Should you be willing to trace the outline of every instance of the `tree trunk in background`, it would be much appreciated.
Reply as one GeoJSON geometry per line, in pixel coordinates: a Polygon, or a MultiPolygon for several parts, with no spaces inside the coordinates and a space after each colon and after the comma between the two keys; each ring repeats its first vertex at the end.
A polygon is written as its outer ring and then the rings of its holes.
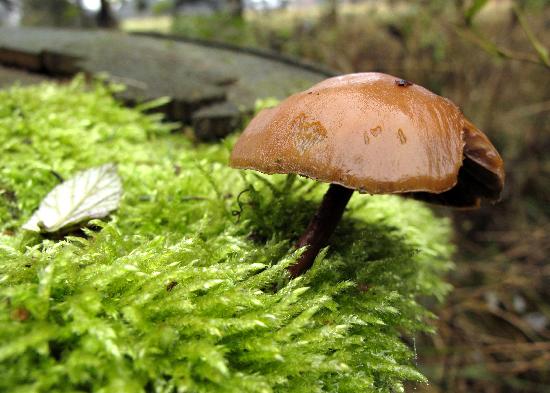
{"type": "Polygon", "coordinates": [[[95,22],[94,18],[87,13],[83,6],[82,0],[75,0],[75,3],[74,3],[78,10],[78,27],[81,28],[91,28],[95,27],[95,22]]]}
{"type": "Polygon", "coordinates": [[[147,1],[145,0],[137,0],[136,3],[136,10],[139,12],[143,12],[147,10],[148,6],[147,1]]]}
{"type": "Polygon", "coordinates": [[[54,26],[63,26],[65,21],[65,14],[68,6],[66,1],[62,0],[56,0],[49,2],[49,7],[47,8],[50,12],[54,26]]]}
{"type": "Polygon", "coordinates": [[[331,25],[335,25],[337,23],[338,15],[338,0],[328,0],[327,3],[327,10],[325,15],[323,19],[324,19],[324,23],[327,23],[331,25]]]}
{"type": "Polygon", "coordinates": [[[103,28],[117,28],[118,24],[116,19],[112,11],[111,6],[108,0],[101,0],[101,6],[100,10],[97,15],[97,23],[98,27],[103,28]]]}
{"type": "Polygon", "coordinates": [[[0,3],[2,6],[3,4],[6,9],[6,10],[11,11],[13,9],[14,5],[12,1],[13,0],[0,0],[0,3]]]}
{"type": "Polygon", "coordinates": [[[228,5],[228,11],[230,15],[234,17],[241,18],[243,17],[244,9],[244,7],[243,0],[229,0],[227,1],[228,5]]]}

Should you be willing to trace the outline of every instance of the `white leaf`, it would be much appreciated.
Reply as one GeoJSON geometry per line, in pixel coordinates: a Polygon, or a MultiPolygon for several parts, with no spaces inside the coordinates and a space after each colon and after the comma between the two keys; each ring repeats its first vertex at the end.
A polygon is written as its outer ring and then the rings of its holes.
{"type": "Polygon", "coordinates": [[[121,181],[117,173],[117,167],[113,164],[105,164],[105,165],[80,172],[70,179],[58,185],[44,198],[38,209],[23,227],[23,229],[39,232],[55,232],[63,228],[71,226],[96,218],[103,218],[118,207],[122,191],[121,181]]]}

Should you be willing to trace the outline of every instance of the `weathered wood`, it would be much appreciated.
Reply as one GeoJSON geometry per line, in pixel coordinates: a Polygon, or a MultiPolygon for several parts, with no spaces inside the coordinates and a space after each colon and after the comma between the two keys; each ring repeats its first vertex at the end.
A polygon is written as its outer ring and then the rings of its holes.
{"type": "Polygon", "coordinates": [[[11,86],[15,83],[22,85],[31,85],[40,83],[48,81],[52,81],[52,78],[48,76],[35,73],[32,73],[18,69],[10,67],[6,67],[0,66],[0,89],[6,88],[11,86]]]}
{"type": "Polygon", "coordinates": [[[69,76],[74,75],[83,70],[79,63],[83,59],[80,57],[46,50],[39,53],[39,55],[43,70],[50,75],[65,76],[69,76]]]}
{"type": "Polygon", "coordinates": [[[127,85],[127,90],[118,96],[127,103],[133,104],[161,97],[170,97],[173,102],[160,109],[171,119],[194,125],[199,128],[197,137],[206,140],[222,137],[238,123],[243,114],[252,113],[256,99],[270,97],[283,98],[295,92],[300,91],[325,78],[326,74],[290,63],[288,59],[280,60],[229,48],[211,46],[195,42],[186,42],[131,35],[113,31],[85,31],[39,28],[0,28],[0,64],[7,64],[30,71],[63,76],[83,72],[89,75],[106,74],[110,80],[127,85]]]}
{"type": "Polygon", "coordinates": [[[214,140],[222,138],[232,132],[239,126],[241,118],[241,114],[236,105],[228,101],[202,108],[193,114],[192,120],[192,124],[196,137],[200,140],[214,140]]]}
{"type": "Polygon", "coordinates": [[[42,62],[39,53],[28,52],[26,51],[13,48],[4,47],[0,47],[0,64],[11,67],[19,68],[27,71],[38,72],[42,72],[42,62]]]}

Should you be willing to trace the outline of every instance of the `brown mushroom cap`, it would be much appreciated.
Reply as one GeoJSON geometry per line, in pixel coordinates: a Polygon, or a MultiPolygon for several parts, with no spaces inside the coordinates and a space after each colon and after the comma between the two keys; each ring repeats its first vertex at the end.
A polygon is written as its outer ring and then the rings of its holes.
{"type": "Polygon", "coordinates": [[[231,154],[230,165],[235,168],[252,169],[267,173],[293,173],[373,194],[386,193],[403,193],[432,202],[456,206],[477,206],[481,197],[498,200],[504,181],[503,162],[487,137],[467,120],[456,105],[449,100],[435,94],[422,87],[389,75],[378,73],[359,73],[330,78],[303,92],[290,96],[274,108],[261,111],[250,123],[237,142],[231,154]]]}

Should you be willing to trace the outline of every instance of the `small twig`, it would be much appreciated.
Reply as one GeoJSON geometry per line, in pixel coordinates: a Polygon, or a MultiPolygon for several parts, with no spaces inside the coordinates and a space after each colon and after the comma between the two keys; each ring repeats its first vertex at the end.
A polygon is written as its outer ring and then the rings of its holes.
{"type": "Polygon", "coordinates": [[[490,353],[496,353],[519,352],[548,351],[550,351],[550,342],[537,341],[539,342],[512,342],[504,343],[500,342],[495,344],[491,344],[484,347],[483,351],[490,353]]]}
{"type": "Polygon", "coordinates": [[[181,201],[200,201],[209,200],[210,198],[200,196],[186,195],[180,198],[181,201]]]}
{"type": "Polygon", "coordinates": [[[136,88],[142,90],[146,90],[148,89],[148,85],[144,82],[131,78],[116,75],[110,74],[109,73],[108,77],[112,82],[119,83],[123,84],[127,86],[136,88]]]}
{"type": "Polygon", "coordinates": [[[50,170],[50,173],[61,183],[65,182],[64,181],[64,179],[57,171],[53,170],[50,170]]]}
{"type": "Polygon", "coordinates": [[[526,53],[514,51],[497,45],[472,26],[471,21],[467,21],[465,29],[455,26],[454,30],[461,37],[470,41],[491,55],[506,59],[526,62],[540,65],[546,68],[550,69],[550,57],[549,52],[535,35],[529,26],[522,11],[516,5],[512,9],[517,19],[529,42],[537,54],[537,58],[531,55],[526,53]]]}
{"type": "Polygon", "coordinates": [[[545,48],[538,38],[534,34],[527,23],[523,14],[521,10],[517,6],[513,6],[513,11],[519,22],[521,27],[526,35],[531,45],[536,51],[541,62],[548,68],[550,68],[550,56],[547,48],[545,48]]]}
{"type": "Polygon", "coordinates": [[[204,168],[203,167],[200,162],[197,162],[195,166],[198,170],[204,177],[212,188],[219,199],[223,199],[223,195],[217,183],[213,178],[210,172],[208,171],[204,168]]]}
{"type": "Polygon", "coordinates": [[[550,111],[550,100],[546,101],[524,105],[524,106],[517,107],[511,111],[505,114],[506,117],[512,119],[523,117],[533,116],[543,112],[550,111]]]}
{"type": "Polygon", "coordinates": [[[541,62],[538,58],[522,52],[518,52],[505,48],[500,47],[479,32],[471,28],[465,30],[455,26],[455,32],[461,37],[473,43],[489,54],[501,58],[518,61],[526,62],[539,65],[550,68],[550,65],[547,65],[541,62]]]}
{"type": "Polygon", "coordinates": [[[234,210],[232,211],[232,215],[237,217],[237,224],[240,220],[240,218],[243,211],[243,204],[240,199],[243,194],[247,192],[250,192],[251,190],[252,189],[248,188],[239,193],[237,197],[237,203],[239,207],[239,210],[234,210]]]}

